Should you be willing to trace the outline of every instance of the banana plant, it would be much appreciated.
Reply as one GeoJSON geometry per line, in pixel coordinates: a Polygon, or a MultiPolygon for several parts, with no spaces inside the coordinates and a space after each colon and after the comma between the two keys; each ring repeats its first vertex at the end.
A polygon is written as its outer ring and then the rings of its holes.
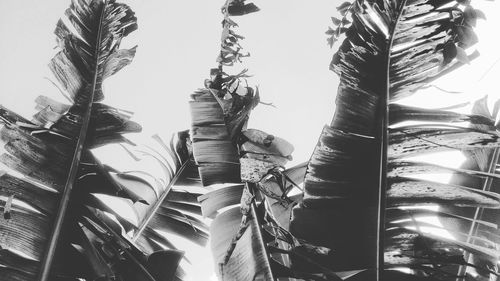
{"type": "Polygon", "coordinates": [[[112,0],[72,0],[62,19],[58,21],[55,32],[59,51],[49,64],[59,89],[69,104],[59,102],[42,95],[35,100],[38,111],[30,121],[0,105],[1,138],[5,146],[0,159],[3,166],[0,175],[0,198],[4,218],[0,223],[0,280],[183,280],[183,270],[178,266],[185,254],[166,238],[169,233],[184,236],[200,244],[207,243],[206,224],[195,216],[201,211],[197,198],[201,183],[192,159],[187,132],[176,133],[169,143],[156,135],[147,144],[137,145],[122,134],[141,131],[141,126],[130,120],[132,113],[101,103],[104,97],[102,87],[104,80],[131,63],[137,48],[120,49],[121,40],[137,28],[137,19],[130,7],[112,0]],[[123,160],[118,167],[101,154],[103,150],[116,151],[123,160]],[[198,186],[197,191],[190,190],[188,186],[198,186]]]}
{"type": "MultiPolygon", "coordinates": [[[[343,39],[329,66],[341,77],[336,100],[336,113],[330,125],[325,126],[307,168],[304,184],[304,197],[302,202],[293,209],[290,230],[294,236],[315,245],[329,248],[333,253],[317,260],[319,264],[314,266],[292,259],[293,268],[321,274],[324,266],[335,272],[355,272],[347,280],[470,280],[475,277],[484,280],[496,280],[499,254],[495,231],[496,225],[478,218],[462,216],[455,210],[467,208],[499,208],[500,195],[473,185],[446,184],[420,179],[417,175],[443,171],[490,180],[499,178],[492,170],[476,170],[469,168],[454,168],[409,160],[410,156],[452,150],[471,152],[499,147],[499,134],[492,118],[483,114],[462,114],[446,110],[432,110],[403,105],[401,101],[442,76],[473,60],[478,52],[467,52],[478,40],[473,29],[478,18],[485,17],[482,12],[473,8],[469,1],[360,1],[343,3],[337,8],[342,18],[332,18],[335,27],[328,30],[330,45],[339,39],[343,39]],[[457,225],[465,226],[472,223],[484,226],[484,234],[472,233],[461,233],[457,225]],[[426,216],[449,222],[440,228],[425,221],[426,216]],[[449,236],[436,234],[437,229],[445,231],[449,236]],[[474,270],[456,271],[457,266],[474,270]]],[[[496,166],[496,160],[492,160],[491,165],[496,166]]]]}

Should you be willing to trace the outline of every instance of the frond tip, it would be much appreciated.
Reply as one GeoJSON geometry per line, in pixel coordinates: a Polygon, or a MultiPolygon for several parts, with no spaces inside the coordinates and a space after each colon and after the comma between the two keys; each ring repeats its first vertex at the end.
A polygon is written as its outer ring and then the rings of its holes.
{"type": "MultiPolygon", "coordinates": [[[[73,0],[70,6],[65,13],[65,18],[58,21],[55,31],[58,46],[60,50],[50,62],[49,67],[64,91],[65,95],[73,103],[66,113],[52,121],[54,130],[59,130],[64,134],[74,136],[77,130],[72,124],[80,122],[79,118],[89,102],[98,102],[103,100],[102,83],[108,77],[116,73],[131,62],[135,54],[137,46],[130,49],[119,49],[122,39],[137,28],[137,20],[134,13],[126,4],[118,3],[113,0],[73,0]]],[[[54,113],[62,114],[49,107],[48,110],[54,113]]]]}

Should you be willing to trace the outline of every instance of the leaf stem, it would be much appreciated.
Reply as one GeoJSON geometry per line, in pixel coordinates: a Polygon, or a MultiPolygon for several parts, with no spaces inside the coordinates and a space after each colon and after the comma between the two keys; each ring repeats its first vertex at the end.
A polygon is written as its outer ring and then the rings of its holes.
{"type": "Polygon", "coordinates": [[[109,0],[105,0],[103,4],[99,21],[95,52],[96,58],[96,62],[89,101],[85,111],[81,129],[80,130],[74,154],[72,160],[68,176],[58,209],[51,235],[49,239],[49,243],[43,257],[40,271],[38,277],[38,281],[48,281],[49,276],[62,228],[76,178],[81,157],[86,140],[90,120],[97,82],[99,66],[102,29],[102,22],[104,21],[105,11],[109,0]]]}
{"type": "Polygon", "coordinates": [[[381,120],[380,127],[380,151],[379,180],[377,204],[378,204],[377,225],[377,248],[375,281],[383,281],[384,262],[385,222],[386,195],[387,183],[388,141],[389,113],[389,106],[391,83],[390,75],[391,59],[391,50],[393,45],[398,24],[404,12],[407,0],[403,0],[399,7],[397,16],[390,30],[386,52],[386,76],[385,95],[381,97],[380,110],[381,120]]]}
{"type": "Polygon", "coordinates": [[[136,242],[142,234],[145,229],[158,210],[166,199],[172,187],[180,177],[183,172],[191,160],[187,160],[179,169],[169,183],[161,195],[155,203],[154,206],[149,209],[148,213],[145,218],[141,221],[137,231],[133,234],[132,241],[136,242]]]}

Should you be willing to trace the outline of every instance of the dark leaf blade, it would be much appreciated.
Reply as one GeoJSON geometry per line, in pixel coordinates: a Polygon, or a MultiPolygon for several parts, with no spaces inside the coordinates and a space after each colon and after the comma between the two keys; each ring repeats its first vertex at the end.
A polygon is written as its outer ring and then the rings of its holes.
{"type": "Polygon", "coordinates": [[[102,87],[104,63],[109,55],[117,50],[122,37],[126,35],[136,28],[136,18],[128,6],[123,4],[117,4],[114,0],[85,2],[74,0],[65,14],[78,34],[72,34],[64,25],[63,20],[59,21],[55,32],[58,37],[58,43],[61,50],[54,58],[49,66],[60,83],[66,91],[73,103],[69,109],[54,125],[66,122],[78,124],[78,130],[69,136],[75,140],[76,144],[61,200],[47,248],[45,252],[39,276],[40,280],[48,280],[55,251],[67,211],[72,190],[78,173],[78,169],[87,139],[93,133],[88,133],[93,109],[93,103],[103,99],[102,87]]]}
{"type": "Polygon", "coordinates": [[[0,244],[3,249],[13,250],[19,252],[28,257],[37,261],[41,261],[43,256],[44,248],[47,243],[50,231],[50,221],[48,217],[22,211],[11,210],[11,219],[6,220],[2,219],[0,226],[0,230],[3,234],[0,239],[0,244]]]}
{"type": "MultiPolygon", "coordinates": [[[[59,241],[62,226],[66,216],[73,187],[79,175],[86,172],[78,169],[82,161],[91,161],[85,150],[87,143],[103,143],[110,140],[117,141],[119,133],[140,131],[140,126],[130,120],[130,114],[96,102],[103,99],[102,86],[103,80],[130,63],[135,53],[135,48],[128,50],[119,50],[119,45],[122,38],[137,28],[135,15],[127,5],[117,3],[113,0],[106,1],[94,0],[88,1],[74,0],[66,11],[67,22],[60,20],[57,24],[56,33],[59,50],[49,66],[62,89],[63,95],[73,104],[67,105],[42,96],[36,99],[38,112],[31,123],[3,109],[1,121],[7,125],[2,131],[2,139],[6,140],[6,149],[8,153],[1,156],[2,162],[28,176],[21,179],[15,179],[2,174],[1,181],[2,195],[8,195],[5,212],[11,217],[0,225],[3,239],[1,243],[3,248],[7,249],[11,248],[41,262],[41,267],[31,274],[38,274],[38,280],[72,280],[80,277],[86,266],[68,268],[62,271],[63,276],[50,276],[49,271],[58,272],[64,262],[59,260],[52,270],[52,262],[59,254],[55,251],[57,244],[64,244],[57,248],[67,249],[67,235],[59,241]],[[18,199],[32,205],[35,210],[16,204],[18,199]],[[59,199],[56,191],[63,191],[59,199]],[[60,207],[56,213],[58,202],[60,207]],[[68,28],[67,23],[74,27],[68,28]]],[[[104,270],[98,268],[100,263],[110,262],[95,259],[96,255],[87,260],[94,261],[95,276],[84,276],[89,279],[101,278],[104,270]]],[[[84,257],[88,248],[79,244],[70,251],[84,257]]],[[[66,257],[78,264],[82,258],[66,257]]],[[[114,278],[108,269],[104,276],[114,278]]],[[[13,269],[23,273],[23,269],[13,269]]]]}
{"type": "MultiPolygon", "coordinates": [[[[384,245],[385,212],[387,179],[386,168],[388,163],[425,152],[435,152],[449,150],[471,150],[493,148],[498,146],[498,135],[489,116],[468,115],[436,110],[425,110],[393,104],[399,100],[412,95],[419,89],[471,60],[476,54],[468,55],[462,51],[471,46],[477,41],[471,27],[463,25],[462,10],[455,13],[440,10],[446,5],[453,6],[453,1],[432,1],[419,0],[398,2],[384,1],[379,2],[361,1],[343,3],[338,9],[343,16],[348,14],[352,22],[345,32],[346,37],[333,58],[329,67],[341,77],[337,95],[335,115],[330,128],[324,130],[308,164],[304,187],[304,200],[292,210],[291,232],[299,238],[305,239],[314,244],[329,247],[342,254],[328,265],[344,270],[354,265],[369,269],[347,280],[399,280],[398,275],[382,270],[384,245]],[[465,122],[469,125],[481,124],[482,128],[460,128],[456,124],[465,122]],[[406,121],[429,122],[421,125],[405,126],[398,124],[406,121]],[[362,251],[365,257],[353,257],[362,251]],[[436,120],[444,125],[435,125],[436,120]]],[[[435,195],[418,201],[418,195],[425,197],[426,188],[410,187],[406,198],[396,197],[388,189],[389,203],[410,208],[418,206],[427,201],[432,201],[451,206],[457,198],[445,197],[455,192],[464,195],[456,204],[473,206],[486,204],[491,207],[498,207],[498,195],[461,187],[424,183],[435,195]]],[[[497,176],[465,169],[447,169],[443,167],[421,165],[408,167],[394,165],[389,172],[410,174],[414,171],[425,173],[432,169],[490,178],[497,176]]],[[[430,276],[422,267],[428,264],[420,263],[419,268],[409,273],[430,276]]],[[[436,269],[431,262],[432,273],[444,274],[444,270],[436,269]]],[[[341,32],[332,29],[329,34],[333,36],[341,32]]],[[[458,277],[452,274],[444,276],[452,278],[458,277]]],[[[470,9],[468,1],[463,8],[470,9]]],[[[318,269],[308,269],[318,274],[318,269]]],[[[459,247],[454,244],[453,251],[459,247]]]]}
{"type": "Polygon", "coordinates": [[[3,174],[4,172],[0,171],[0,195],[5,196],[13,196],[18,199],[29,204],[36,209],[46,215],[53,215],[55,211],[57,200],[57,194],[37,186],[22,179],[13,176],[7,173],[3,174]]]}

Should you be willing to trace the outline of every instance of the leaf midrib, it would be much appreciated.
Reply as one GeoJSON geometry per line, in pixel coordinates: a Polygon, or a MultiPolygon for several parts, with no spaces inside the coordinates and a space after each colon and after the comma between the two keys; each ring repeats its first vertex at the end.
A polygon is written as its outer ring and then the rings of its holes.
{"type": "Polygon", "coordinates": [[[64,220],[68,207],[71,194],[78,170],[79,164],[86,140],[89,125],[99,72],[99,62],[101,58],[100,54],[102,31],[103,22],[108,0],[105,0],[102,6],[101,14],[99,18],[97,40],[95,54],[96,59],[90,96],[85,112],[82,124],[73,156],[70,168],[61,199],[51,235],[42,262],[40,271],[38,276],[38,280],[43,281],[47,281],[49,277],[50,271],[64,220]]]}

